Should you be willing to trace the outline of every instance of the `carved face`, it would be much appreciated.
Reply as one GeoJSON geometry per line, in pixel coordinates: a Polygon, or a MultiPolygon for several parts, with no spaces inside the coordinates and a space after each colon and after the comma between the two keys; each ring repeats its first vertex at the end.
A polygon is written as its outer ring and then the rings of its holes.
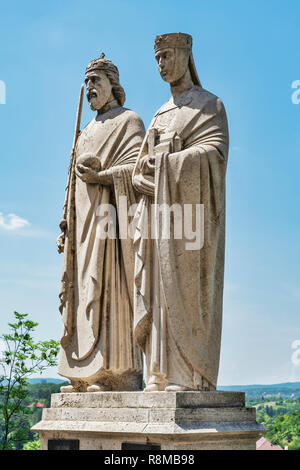
{"type": "Polygon", "coordinates": [[[188,67],[189,59],[189,53],[185,49],[175,48],[166,48],[158,51],[155,55],[156,59],[158,63],[158,68],[161,76],[163,80],[171,84],[176,82],[185,75],[188,67]]]}
{"type": "Polygon", "coordinates": [[[93,111],[101,109],[108,101],[111,95],[112,91],[112,86],[109,79],[104,71],[98,70],[92,70],[94,71],[87,72],[85,78],[86,90],[86,94],[88,102],[90,107],[93,111]]]}

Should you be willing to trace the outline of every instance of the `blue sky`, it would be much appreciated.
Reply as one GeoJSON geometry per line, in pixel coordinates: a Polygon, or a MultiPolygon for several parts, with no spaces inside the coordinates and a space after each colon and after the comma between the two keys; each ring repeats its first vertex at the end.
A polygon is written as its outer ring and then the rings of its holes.
{"type": "MultiPolygon", "coordinates": [[[[203,86],[222,98],[227,109],[231,141],[227,180],[227,226],[223,332],[219,383],[223,385],[280,382],[300,379],[300,366],[291,365],[292,342],[300,339],[300,257],[299,248],[300,230],[299,217],[300,195],[299,187],[300,159],[299,138],[300,106],[292,103],[292,82],[300,79],[299,28],[300,4],[298,0],[277,1],[191,0],[113,1],[91,0],[86,3],[76,0],[43,2],[32,0],[0,3],[0,80],[6,83],[6,105],[0,104],[1,167],[0,178],[0,287],[1,333],[5,331],[14,310],[31,315],[39,324],[36,339],[60,339],[61,327],[57,298],[62,259],[56,252],[56,240],[63,201],[78,95],[86,64],[102,52],[119,67],[121,82],[127,93],[126,106],[136,111],[143,118],[146,128],[153,114],[169,97],[169,86],[162,81],[157,71],[153,50],[153,39],[158,34],[181,31],[192,34],[194,41],[194,58],[203,86]]],[[[85,103],[83,114],[83,125],[91,119],[92,114],[85,103]]],[[[46,376],[57,376],[54,369],[46,376]]]]}

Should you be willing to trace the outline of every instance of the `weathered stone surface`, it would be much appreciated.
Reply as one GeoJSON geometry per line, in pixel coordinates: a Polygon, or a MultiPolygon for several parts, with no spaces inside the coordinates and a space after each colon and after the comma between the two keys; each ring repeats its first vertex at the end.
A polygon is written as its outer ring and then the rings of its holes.
{"type": "Polygon", "coordinates": [[[150,392],[146,393],[142,392],[130,392],[90,393],[86,394],[78,393],[69,393],[53,394],[51,398],[51,407],[58,408],[71,406],[72,407],[99,408],[120,408],[124,407],[133,408],[195,408],[202,407],[206,408],[215,407],[244,407],[245,403],[245,393],[233,392],[214,391],[212,392],[150,392]]]}

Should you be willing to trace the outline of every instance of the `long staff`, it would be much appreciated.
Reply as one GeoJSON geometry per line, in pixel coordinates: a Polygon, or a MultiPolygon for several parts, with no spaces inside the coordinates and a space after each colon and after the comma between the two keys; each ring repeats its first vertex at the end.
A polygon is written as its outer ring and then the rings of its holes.
{"type": "Polygon", "coordinates": [[[78,138],[80,131],[80,127],[82,111],[83,101],[84,89],[84,85],[82,85],[80,91],[77,109],[75,129],[74,133],[73,142],[72,148],[70,156],[70,163],[68,171],[68,181],[66,189],[66,193],[65,200],[63,208],[63,216],[60,225],[61,230],[64,231],[67,229],[67,213],[69,197],[71,183],[73,178],[72,177],[74,165],[75,157],[75,151],[78,138]]]}
{"type": "Polygon", "coordinates": [[[74,294],[74,285],[73,281],[74,275],[74,256],[75,248],[74,244],[75,226],[75,185],[76,181],[75,174],[75,151],[77,142],[80,132],[80,126],[83,102],[84,86],[82,84],[80,91],[76,119],[75,129],[72,148],[70,158],[70,163],[68,173],[68,181],[66,189],[65,203],[63,209],[63,216],[60,227],[64,236],[64,254],[65,258],[64,263],[64,270],[63,281],[64,285],[63,294],[60,294],[61,300],[64,298],[60,308],[62,314],[65,306],[66,309],[63,315],[65,317],[64,322],[66,330],[61,342],[64,347],[69,343],[73,328],[74,294]]]}

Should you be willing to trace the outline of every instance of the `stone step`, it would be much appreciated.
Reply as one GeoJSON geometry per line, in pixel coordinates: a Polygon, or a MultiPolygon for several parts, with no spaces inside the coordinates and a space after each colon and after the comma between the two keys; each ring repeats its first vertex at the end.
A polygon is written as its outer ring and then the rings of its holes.
{"type": "Polygon", "coordinates": [[[80,421],[48,420],[43,420],[32,427],[32,432],[52,432],[55,436],[59,436],[63,433],[76,433],[75,436],[82,432],[85,435],[98,433],[112,437],[114,435],[123,435],[122,441],[126,441],[133,436],[140,437],[144,435],[149,437],[157,435],[163,436],[167,439],[181,435],[187,438],[188,436],[213,435],[215,440],[225,435],[229,438],[234,436],[241,437],[245,435],[249,437],[253,434],[254,444],[260,433],[266,429],[263,426],[254,422],[245,421],[235,422],[210,422],[192,423],[188,422],[182,423],[154,423],[118,422],[80,421]]]}
{"type": "Polygon", "coordinates": [[[96,422],[126,422],[145,423],[192,422],[224,422],[255,421],[255,409],[240,408],[234,407],[230,408],[227,407],[214,409],[210,408],[184,409],[155,409],[111,408],[104,408],[100,409],[90,408],[53,408],[43,410],[43,420],[83,421],[96,422]]]}
{"type": "Polygon", "coordinates": [[[54,408],[141,408],[149,409],[165,408],[204,408],[235,407],[240,408],[245,406],[245,394],[241,392],[227,392],[219,391],[207,392],[194,392],[114,392],[84,393],[67,393],[53,394],[51,398],[51,406],[54,408]]]}

